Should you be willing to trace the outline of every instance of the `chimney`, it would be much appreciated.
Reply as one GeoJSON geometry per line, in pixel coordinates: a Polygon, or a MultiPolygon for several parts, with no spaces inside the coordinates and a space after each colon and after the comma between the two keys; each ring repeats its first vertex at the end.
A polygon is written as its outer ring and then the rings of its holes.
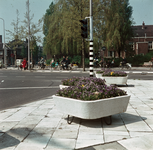
{"type": "Polygon", "coordinates": [[[144,20],[142,24],[142,29],[145,29],[145,25],[144,20]]]}

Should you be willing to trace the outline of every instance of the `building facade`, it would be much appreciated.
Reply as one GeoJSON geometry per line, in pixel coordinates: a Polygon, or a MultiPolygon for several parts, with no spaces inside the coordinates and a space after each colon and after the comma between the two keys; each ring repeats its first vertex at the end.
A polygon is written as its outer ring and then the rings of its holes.
{"type": "Polygon", "coordinates": [[[136,55],[141,54],[146,54],[151,51],[153,51],[153,25],[145,25],[144,21],[142,24],[143,25],[136,26],[132,26],[133,32],[134,32],[134,36],[130,42],[129,40],[129,44],[130,44],[132,49],[134,50],[136,55]]]}

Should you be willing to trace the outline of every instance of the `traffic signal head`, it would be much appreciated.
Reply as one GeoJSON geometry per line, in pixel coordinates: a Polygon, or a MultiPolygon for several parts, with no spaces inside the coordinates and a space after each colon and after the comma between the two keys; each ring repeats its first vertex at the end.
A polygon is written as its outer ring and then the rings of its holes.
{"type": "Polygon", "coordinates": [[[87,38],[88,34],[87,33],[87,19],[84,19],[79,21],[84,25],[81,27],[82,32],[81,36],[84,38],[87,38]]]}

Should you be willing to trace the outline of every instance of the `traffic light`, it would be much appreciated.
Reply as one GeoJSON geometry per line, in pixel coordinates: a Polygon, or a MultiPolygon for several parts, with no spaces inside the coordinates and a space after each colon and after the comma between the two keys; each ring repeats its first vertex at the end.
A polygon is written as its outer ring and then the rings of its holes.
{"type": "Polygon", "coordinates": [[[82,32],[81,36],[84,38],[87,38],[88,37],[87,30],[87,19],[84,19],[79,21],[84,25],[81,27],[82,32]]]}

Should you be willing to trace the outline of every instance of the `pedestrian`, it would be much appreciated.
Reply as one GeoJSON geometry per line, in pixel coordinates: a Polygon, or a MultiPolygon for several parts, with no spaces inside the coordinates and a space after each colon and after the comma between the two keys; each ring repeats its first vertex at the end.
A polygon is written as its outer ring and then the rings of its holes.
{"type": "Polygon", "coordinates": [[[67,55],[66,59],[65,63],[66,61],[66,69],[68,69],[68,65],[70,64],[70,61],[67,55]]]}
{"type": "Polygon", "coordinates": [[[111,62],[111,67],[114,67],[114,58],[111,62]]]}
{"type": "Polygon", "coordinates": [[[40,64],[41,68],[45,69],[44,68],[44,59],[45,58],[41,57],[40,64]]]}
{"type": "Polygon", "coordinates": [[[61,65],[63,69],[63,71],[66,64],[66,60],[64,55],[63,58],[61,62],[61,65]]]}
{"type": "Polygon", "coordinates": [[[55,66],[55,68],[58,68],[58,61],[56,61],[55,66]]]}
{"type": "Polygon", "coordinates": [[[124,57],[122,57],[122,66],[125,66],[127,62],[126,63],[126,58],[124,57]]]}
{"type": "Polygon", "coordinates": [[[51,69],[53,67],[55,70],[55,61],[53,57],[52,60],[51,59],[50,63],[51,69]]]}
{"type": "Polygon", "coordinates": [[[33,69],[35,65],[35,61],[33,59],[32,64],[33,69]]]}
{"type": "Polygon", "coordinates": [[[25,57],[22,63],[22,67],[25,71],[27,68],[27,62],[25,57]]]}
{"type": "Polygon", "coordinates": [[[61,63],[65,63],[66,59],[64,55],[63,58],[61,62],[61,63]]]}
{"type": "Polygon", "coordinates": [[[101,60],[99,62],[100,66],[103,67],[103,58],[101,58],[101,60]]]}

